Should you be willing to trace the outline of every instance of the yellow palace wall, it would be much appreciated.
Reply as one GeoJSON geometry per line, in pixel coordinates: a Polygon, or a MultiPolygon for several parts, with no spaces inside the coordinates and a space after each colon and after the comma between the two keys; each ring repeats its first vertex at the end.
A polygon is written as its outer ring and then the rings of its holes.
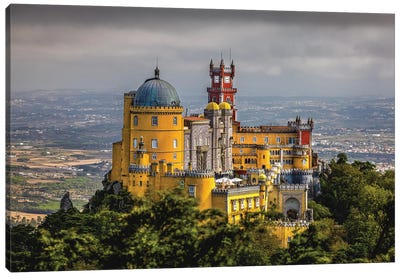
{"type": "Polygon", "coordinates": [[[271,226],[269,228],[273,234],[277,237],[281,244],[282,249],[283,248],[287,248],[289,244],[289,241],[293,239],[293,237],[297,234],[299,234],[307,230],[307,227],[303,226],[271,226]]]}
{"type": "Polygon", "coordinates": [[[143,137],[144,147],[149,154],[150,160],[152,162],[156,162],[161,160],[165,160],[172,163],[174,168],[183,169],[183,163],[184,157],[183,153],[184,141],[184,133],[182,113],[184,109],[181,107],[131,107],[131,131],[130,133],[132,149],[130,155],[130,159],[133,160],[134,151],[136,151],[141,137],[143,137]],[[157,118],[157,124],[154,124],[153,118],[157,118]],[[157,141],[156,145],[153,144],[153,140],[157,141]],[[136,147],[134,147],[134,140],[136,140],[136,147]]]}

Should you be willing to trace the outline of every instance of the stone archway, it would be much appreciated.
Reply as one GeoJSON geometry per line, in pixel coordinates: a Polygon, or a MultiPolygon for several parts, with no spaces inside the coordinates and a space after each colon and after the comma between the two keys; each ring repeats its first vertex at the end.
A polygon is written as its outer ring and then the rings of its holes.
{"type": "Polygon", "coordinates": [[[289,218],[291,220],[296,220],[299,218],[300,208],[300,204],[299,200],[293,197],[289,197],[285,202],[285,216],[289,218]]]}

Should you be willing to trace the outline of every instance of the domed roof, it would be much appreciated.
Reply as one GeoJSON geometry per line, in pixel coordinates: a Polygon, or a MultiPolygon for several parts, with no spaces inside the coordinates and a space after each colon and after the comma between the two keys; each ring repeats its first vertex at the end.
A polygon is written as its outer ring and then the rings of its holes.
{"type": "Polygon", "coordinates": [[[267,178],[265,174],[260,174],[258,179],[260,180],[258,181],[264,182],[268,179],[267,178]]]}
{"type": "Polygon", "coordinates": [[[180,106],[180,100],[177,92],[173,86],[169,83],[159,78],[159,71],[158,66],[155,70],[155,77],[146,80],[138,89],[136,93],[135,100],[135,106],[180,106]]]}
{"type": "Polygon", "coordinates": [[[206,110],[219,110],[219,107],[217,103],[215,102],[209,102],[206,107],[206,110]]]}
{"type": "Polygon", "coordinates": [[[230,104],[226,102],[223,102],[219,104],[219,108],[222,110],[231,110],[231,106],[230,104]]]}

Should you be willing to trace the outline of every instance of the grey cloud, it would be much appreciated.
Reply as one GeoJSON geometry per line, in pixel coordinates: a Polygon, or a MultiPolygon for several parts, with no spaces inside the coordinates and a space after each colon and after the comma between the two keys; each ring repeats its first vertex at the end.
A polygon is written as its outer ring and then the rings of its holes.
{"type": "Polygon", "coordinates": [[[296,91],[300,93],[318,92],[324,94],[334,93],[334,86],[357,93],[379,89],[389,96],[394,96],[394,14],[360,14],[213,10],[204,10],[106,7],[14,5],[11,12],[12,84],[15,89],[75,87],[135,89],[151,74],[158,56],[162,76],[179,89],[188,93],[204,90],[209,81],[207,71],[208,63],[211,57],[218,63],[220,50],[227,61],[230,47],[238,70],[236,85],[245,92],[268,93],[296,91]]]}

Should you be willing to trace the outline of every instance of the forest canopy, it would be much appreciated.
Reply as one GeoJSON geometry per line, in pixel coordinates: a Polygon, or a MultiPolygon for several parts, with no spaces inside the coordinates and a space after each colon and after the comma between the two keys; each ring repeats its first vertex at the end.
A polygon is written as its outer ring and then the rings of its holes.
{"type": "Polygon", "coordinates": [[[48,271],[106,269],[164,268],[242,266],[385,262],[395,262],[394,230],[394,171],[377,172],[373,164],[359,161],[349,163],[345,154],[340,154],[320,176],[321,194],[309,202],[309,206],[314,212],[314,220],[306,231],[298,234],[290,241],[288,248],[280,248],[280,244],[269,228],[271,223],[267,213],[246,214],[240,224],[229,224],[224,213],[215,209],[200,211],[195,199],[188,197],[181,188],[160,193],[156,201],[148,196],[140,198],[131,196],[126,190],[122,189],[117,193],[106,189],[97,191],[82,211],[72,207],[66,210],[62,209],[48,216],[36,227],[24,224],[6,226],[6,266],[11,271],[48,271]]]}

